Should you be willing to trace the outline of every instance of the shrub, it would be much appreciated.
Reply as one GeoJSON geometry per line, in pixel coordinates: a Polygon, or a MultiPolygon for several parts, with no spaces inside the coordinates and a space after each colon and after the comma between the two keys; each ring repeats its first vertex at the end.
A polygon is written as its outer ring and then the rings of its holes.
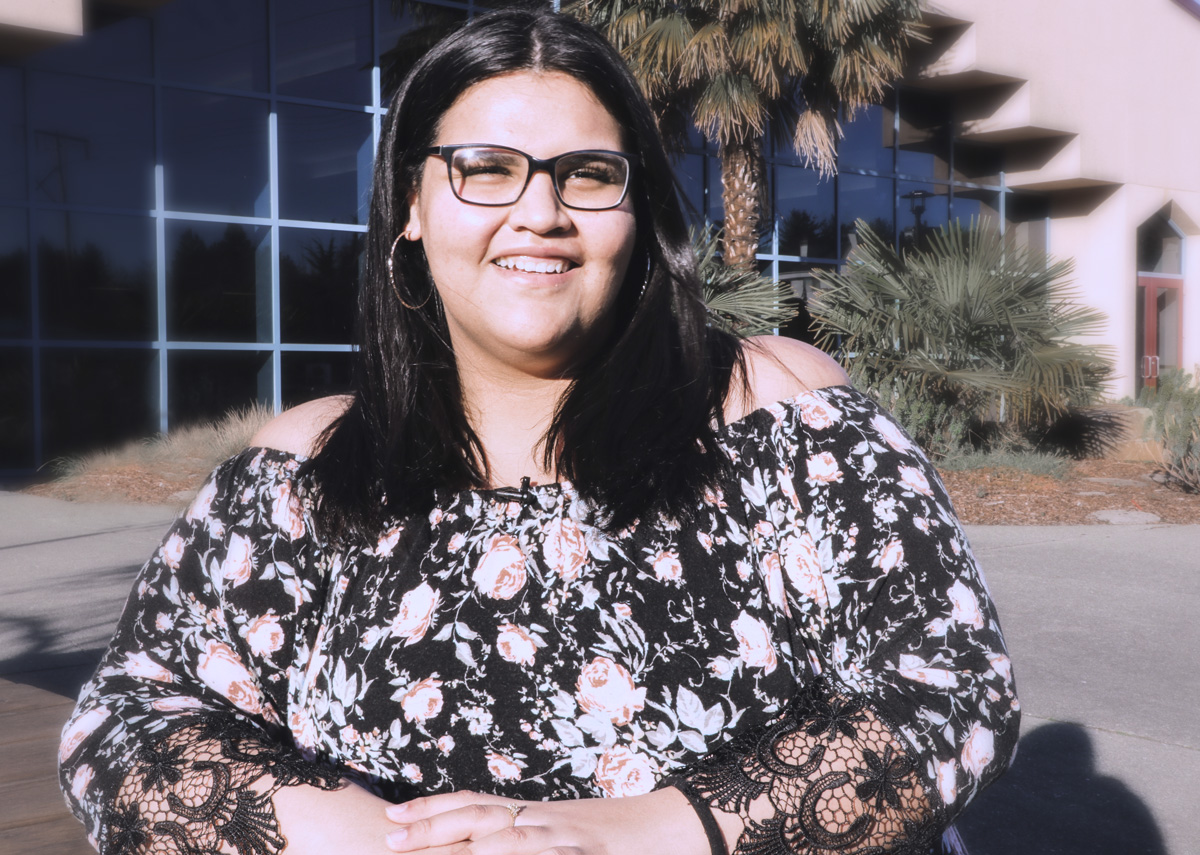
{"type": "Polygon", "coordinates": [[[703,297],[713,323],[737,335],[745,337],[769,333],[797,316],[800,302],[790,286],[762,275],[754,269],[724,265],[720,257],[721,232],[710,225],[690,230],[704,291],[703,297]]]}
{"type": "Polygon", "coordinates": [[[1163,372],[1158,379],[1157,388],[1143,388],[1137,404],[1151,410],[1152,418],[1146,427],[1151,438],[1161,444],[1163,469],[1168,478],[1189,492],[1200,492],[1200,366],[1196,378],[1182,370],[1174,369],[1163,372]]]}

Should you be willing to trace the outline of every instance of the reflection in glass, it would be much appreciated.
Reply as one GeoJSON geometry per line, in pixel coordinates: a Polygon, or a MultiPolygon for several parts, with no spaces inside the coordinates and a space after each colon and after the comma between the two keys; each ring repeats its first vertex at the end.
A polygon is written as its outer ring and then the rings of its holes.
{"type": "Polygon", "coordinates": [[[156,337],[156,307],[153,268],[155,253],[153,220],[147,217],[41,211],[36,218],[42,335],[53,338],[113,340],[150,340],[156,337]]]}
{"type": "Polygon", "coordinates": [[[282,356],[282,405],[288,407],[328,395],[346,393],[350,390],[352,354],[348,352],[321,353],[317,352],[284,352],[282,356]]]}
{"type": "Polygon", "coordinates": [[[721,178],[721,164],[719,158],[713,154],[705,157],[707,172],[707,183],[708,191],[706,215],[710,222],[717,224],[722,224],[724,220],[723,195],[723,184],[721,178]]]}
{"type": "Polygon", "coordinates": [[[268,187],[269,154],[268,149],[269,105],[261,100],[168,89],[163,91],[163,152],[166,204],[169,209],[180,211],[268,217],[271,213],[268,187]]]}
{"type": "Polygon", "coordinates": [[[157,385],[156,354],[150,349],[55,349],[42,352],[43,435],[45,454],[48,458],[79,453],[116,444],[134,437],[151,435],[157,428],[157,385]]]}
{"type": "Polygon", "coordinates": [[[25,337],[31,331],[28,235],[27,216],[25,209],[0,208],[0,337],[25,337]]]}
{"type": "Polygon", "coordinates": [[[1000,193],[996,191],[965,188],[956,188],[952,206],[952,218],[964,227],[974,224],[997,230],[1001,228],[1000,206],[1000,193]]]}
{"type": "Polygon", "coordinates": [[[149,209],[154,205],[154,171],[153,91],[152,86],[42,73],[31,74],[30,96],[33,145],[31,160],[35,199],[49,203],[149,209]]]}
{"type": "Polygon", "coordinates": [[[279,200],[281,217],[289,219],[365,224],[373,155],[371,118],[367,113],[285,104],[279,104],[279,200]]]}
{"type": "Polygon", "coordinates": [[[779,279],[790,284],[794,293],[800,298],[801,306],[799,314],[792,321],[780,328],[779,334],[813,344],[815,339],[812,318],[809,312],[809,302],[813,297],[815,289],[819,287],[813,275],[813,271],[823,269],[834,269],[830,267],[806,263],[779,262],[779,279]]]}
{"type": "Polygon", "coordinates": [[[954,179],[985,184],[999,184],[1000,174],[1004,169],[1004,148],[1000,145],[974,143],[956,140],[954,144],[954,179]]]}
{"type": "Polygon", "coordinates": [[[115,76],[148,77],[152,76],[151,39],[151,22],[149,18],[126,14],[97,3],[90,3],[85,5],[85,37],[71,39],[42,51],[33,57],[32,64],[48,69],[78,72],[90,75],[102,74],[115,76]]]}
{"type": "Polygon", "coordinates": [[[869,228],[888,243],[894,241],[894,224],[893,205],[894,181],[887,179],[847,173],[838,176],[840,257],[845,258],[859,243],[857,220],[862,219],[869,228]]]}
{"type": "Polygon", "coordinates": [[[896,172],[904,174],[929,178],[948,179],[951,132],[951,120],[948,104],[944,99],[909,90],[901,90],[898,96],[900,116],[896,172]]]}
{"type": "Polygon", "coordinates": [[[167,320],[169,337],[174,340],[197,341],[265,341],[271,338],[270,245],[268,228],[231,224],[167,222],[167,320]]]}
{"type": "Polygon", "coordinates": [[[24,200],[26,196],[26,182],[25,137],[26,133],[22,75],[18,69],[0,67],[0,200],[24,200]]]}
{"type": "Polygon", "coordinates": [[[428,50],[445,36],[459,29],[467,20],[467,10],[451,8],[423,2],[396,3],[379,0],[379,37],[382,96],[386,103],[409,71],[428,50]]]}
{"type": "Polygon", "coordinates": [[[703,220],[705,209],[705,198],[703,178],[704,174],[704,156],[690,153],[675,156],[674,171],[682,189],[685,202],[685,211],[690,221],[703,220]]]}
{"type": "Polygon", "coordinates": [[[172,428],[201,421],[217,419],[231,410],[257,401],[266,403],[271,400],[271,373],[270,354],[250,351],[176,351],[170,351],[168,366],[168,419],[172,428]]]}
{"type": "Polygon", "coordinates": [[[1157,216],[1139,228],[1137,235],[1137,268],[1139,272],[1181,275],[1183,242],[1181,237],[1171,226],[1165,217],[1157,216]]]}
{"type": "Polygon", "coordinates": [[[5,402],[0,408],[0,469],[28,469],[35,467],[33,424],[33,378],[32,353],[28,349],[0,348],[0,400],[5,402]]]}
{"type": "Polygon", "coordinates": [[[279,94],[324,100],[363,104],[370,103],[372,53],[370,0],[288,0],[275,6],[276,34],[276,89],[279,94]]]}
{"type": "Polygon", "coordinates": [[[783,255],[798,255],[803,257],[836,258],[835,184],[830,178],[822,180],[814,170],[796,167],[777,166],[775,170],[776,192],[776,221],[779,227],[779,252],[783,255]]]}
{"type": "Polygon", "coordinates": [[[854,121],[843,123],[844,136],[838,146],[838,169],[852,168],[870,170],[886,174],[891,173],[893,166],[892,140],[894,135],[893,128],[893,113],[881,106],[871,105],[859,113],[854,121]]]}
{"type": "Polygon", "coordinates": [[[937,229],[947,224],[949,219],[948,186],[900,181],[898,187],[899,197],[898,216],[899,222],[899,245],[901,250],[914,248],[923,249],[928,245],[929,236],[937,229]]]}
{"type": "Polygon", "coordinates": [[[267,64],[267,23],[266,0],[203,0],[203,2],[168,2],[156,15],[159,37],[160,74],[164,81],[196,84],[213,87],[265,91],[268,85],[267,64]]]}
{"type": "Polygon", "coordinates": [[[346,232],[328,232],[305,229],[280,229],[280,273],[281,335],[283,341],[301,343],[350,343],[352,328],[362,234],[346,232]]]}

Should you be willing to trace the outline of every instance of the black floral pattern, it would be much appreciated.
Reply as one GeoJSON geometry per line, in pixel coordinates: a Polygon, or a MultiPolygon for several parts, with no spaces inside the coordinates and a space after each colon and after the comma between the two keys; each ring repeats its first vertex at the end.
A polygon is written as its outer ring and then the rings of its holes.
{"type": "Polygon", "coordinates": [[[221,466],[142,571],[113,642],[64,731],[60,756],[62,787],[96,843],[115,853],[178,838],[211,847],[236,835],[247,852],[275,852],[283,845],[268,798],[252,799],[247,781],[331,786],[345,770],[394,799],[464,787],[532,799],[635,795],[671,780],[697,804],[737,811],[745,820],[738,853],[928,851],[943,826],[1005,764],[1015,743],[1018,705],[996,616],[959,524],[930,465],[891,419],[851,388],[836,386],[772,405],[722,429],[734,474],[706,496],[692,523],[648,519],[613,534],[569,483],[443,495],[427,519],[395,520],[369,542],[331,547],[312,534],[320,491],[296,474],[302,459],[279,451],[252,448],[221,466]],[[204,821],[186,814],[211,805],[204,821]]]}

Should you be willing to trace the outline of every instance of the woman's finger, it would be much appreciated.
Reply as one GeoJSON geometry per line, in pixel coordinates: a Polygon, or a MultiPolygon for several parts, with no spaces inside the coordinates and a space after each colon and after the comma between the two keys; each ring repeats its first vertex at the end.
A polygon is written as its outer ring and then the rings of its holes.
{"type": "Polygon", "coordinates": [[[385,811],[388,818],[401,823],[408,823],[441,813],[475,804],[508,804],[514,800],[497,796],[464,790],[455,792],[416,798],[406,802],[389,806],[385,811]]]}
{"type": "MultiPolygon", "coordinates": [[[[387,835],[387,845],[395,852],[410,852],[478,840],[513,828],[525,806],[519,803],[506,803],[501,800],[494,800],[489,803],[475,802],[423,816],[415,816],[403,811],[398,827],[387,835]]],[[[430,805],[417,806],[417,811],[427,811],[430,805]]],[[[520,834],[509,834],[510,838],[521,838],[520,834]]]]}

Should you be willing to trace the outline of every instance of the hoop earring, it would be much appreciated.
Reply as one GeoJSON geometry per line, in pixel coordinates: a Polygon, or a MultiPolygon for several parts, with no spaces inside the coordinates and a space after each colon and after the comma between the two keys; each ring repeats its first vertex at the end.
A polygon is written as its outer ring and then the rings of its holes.
{"type": "Polygon", "coordinates": [[[433,293],[434,287],[431,282],[429,295],[419,304],[415,305],[407,303],[401,296],[396,285],[394,273],[394,253],[401,239],[411,240],[411,235],[408,229],[406,230],[397,235],[391,247],[387,261],[387,272],[390,285],[400,304],[406,308],[415,311],[420,309],[428,303],[433,293]]]}

